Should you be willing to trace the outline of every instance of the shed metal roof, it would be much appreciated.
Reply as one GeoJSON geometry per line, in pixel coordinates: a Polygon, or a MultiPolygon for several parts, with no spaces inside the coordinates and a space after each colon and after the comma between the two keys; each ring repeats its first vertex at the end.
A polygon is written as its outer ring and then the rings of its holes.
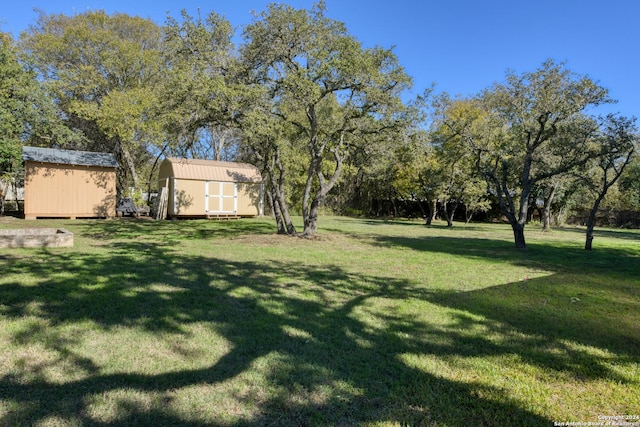
{"type": "Polygon", "coordinates": [[[203,180],[231,182],[261,182],[262,180],[259,170],[254,165],[244,163],[178,158],[167,158],[162,162],[170,162],[172,173],[172,177],[180,179],[203,180]]]}
{"type": "Polygon", "coordinates": [[[56,149],[35,147],[23,147],[22,156],[23,161],[31,161],[47,163],[65,164],[87,166],[111,167],[116,168],[118,165],[114,155],[110,153],[81,151],[56,149]]]}

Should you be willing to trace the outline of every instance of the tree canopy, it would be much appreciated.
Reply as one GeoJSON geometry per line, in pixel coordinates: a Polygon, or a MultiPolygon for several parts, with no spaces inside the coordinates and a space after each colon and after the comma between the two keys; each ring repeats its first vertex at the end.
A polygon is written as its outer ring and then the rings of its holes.
{"type": "Polygon", "coordinates": [[[364,48],[346,29],[344,24],[326,17],[324,2],[319,2],[310,11],[294,9],[284,4],[272,4],[245,29],[246,44],[242,48],[243,62],[250,71],[252,82],[263,87],[269,98],[268,112],[275,116],[291,129],[291,138],[299,139],[300,149],[306,152],[306,180],[302,195],[303,235],[312,237],[316,232],[319,207],[340,178],[345,160],[353,148],[368,141],[367,135],[379,134],[406,123],[407,109],[400,97],[402,91],[410,86],[411,80],[399,64],[397,58],[390,49],[364,48]]]}
{"type": "Polygon", "coordinates": [[[439,115],[442,126],[466,141],[475,154],[478,171],[487,181],[490,191],[497,199],[503,213],[513,228],[515,244],[518,248],[526,247],[524,232],[534,186],[543,181],[568,172],[600,154],[596,136],[598,128],[596,120],[586,114],[589,109],[610,101],[607,90],[588,77],[575,74],[566,68],[565,64],[548,60],[537,71],[518,74],[508,72],[505,83],[496,83],[478,96],[476,100],[481,116],[474,112],[457,116],[446,113],[451,104],[446,104],[439,115]]]}
{"type": "Polygon", "coordinates": [[[34,77],[18,63],[17,53],[13,45],[11,37],[7,34],[0,33],[0,98],[2,102],[0,106],[0,173],[7,173],[13,170],[19,159],[20,153],[20,143],[28,124],[31,120],[31,115],[29,98],[35,83],[34,77]]]}
{"type": "MultiPolygon", "coordinates": [[[[29,32],[23,34],[21,45],[30,62],[44,82],[46,89],[63,114],[70,128],[79,130],[85,137],[84,148],[115,153],[122,166],[119,182],[120,189],[130,186],[139,187],[138,169],[147,159],[148,145],[158,145],[156,129],[157,121],[153,119],[153,111],[158,101],[158,86],[162,76],[163,65],[161,58],[162,31],[158,25],[148,20],[123,14],[108,15],[103,11],[92,11],[70,17],[65,15],[40,15],[36,26],[29,32]]],[[[61,143],[65,146],[78,147],[79,144],[61,143]]]]}
{"type": "Polygon", "coordinates": [[[17,175],[21,164],[21,149],[24,144],[41,145],[51,145],[66,142],[77,142],[82,140],[81,136],[63,124],[60,112],[56,109],[52,100],[45,92],[35,72],[22,61],[23,54],[9,34],[0,33],[0,207],[10,185],[16,186],[17,175]]]}
{"type": "Polygon", "coordinates": [[[627,208],[637,207],[640,191],[633,178],[637,173],[636,146],[622,144],[636,139],[635,119],[616,115],[601,119],[593,114],[598,106],[612,102],[606,89],[586,75],[574,74],[563,62],[548,60],[535,70],[521,73],[508,71],[504,79],[473,96],[455,99],[444,93],[433,96],[431,87],[414,100],[409,97],[412,82],[392,48],[364,46],[341,22],[328,17],[322,0],[307,10],[273,2],[240,31],[218,13],[168,16],[163,26],[143,18],[96,10],[70,16],[40,14],[38,21],[15,44],[9,35],[2,35],[0,55],[0,168],[5,174],[19,167],[20,148],[23,144],[111,152],[119,160],[118,195],[125,195],[130,188],[154,190],[156,166],[161,156],[172,156],[247,161],[259,166],[265,182],[267,199],[280,233],[314,236],[322,208],[339,213],[422,215],[428,225],[439,214],[451,227],[456,219],[497,207],[513,228],[515,247],[526,248],[524,229],[536,207],[548,230],[552,209],[563,210],[572,204],[590,210],[594,199],[606,204],[606,194],[620,194],[627,208]],[[303,231],[296,230],[292,218],[296,213],[303,216],[303,231]],[[608,184],[596,185],[595,178],[604,176],[608,184]]]}

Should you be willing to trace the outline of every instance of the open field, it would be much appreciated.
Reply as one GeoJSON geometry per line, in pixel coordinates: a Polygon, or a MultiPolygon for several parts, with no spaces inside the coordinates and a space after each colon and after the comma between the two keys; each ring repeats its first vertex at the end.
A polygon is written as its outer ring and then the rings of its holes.
{"type": "Polygon", "coordinates": [[[31,226],[66,228],[75,234],[73,248],[0,249],[0,425],[89,425],[286,426],[319,425],[550,426],[562,422],[605,422],[615,416],[626,422],[640,421],[640,369],[640,231],[596,230],[593,252],[584,251],[584,230],[571,228],[541,234],[533,225],[526,231],[528,250],[515,251],[509,226],[482,224],[425,227],[420,222],[335,218],[319,218],[320,235],[314,241],[274,235],[274,223],[267,218],[224,222],[191,221],[79,220],[0,221],[0,228],[31,226]]]}

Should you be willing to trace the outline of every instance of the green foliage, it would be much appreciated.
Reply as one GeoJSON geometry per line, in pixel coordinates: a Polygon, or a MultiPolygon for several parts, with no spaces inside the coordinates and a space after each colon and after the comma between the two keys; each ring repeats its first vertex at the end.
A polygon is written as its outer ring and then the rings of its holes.
{"type": "MultiPolygon", "coordinates": [[[[486,186],[514,228],[517,246],[525,246],[524,229],[531,203],[543,198],[557,215],[570,208],[589,205],[583,183],[570,177],[586,173],[588,160],[603,157],[602,123],[587,114],[591,108],[610,101],[606,90],[590,78],[572,73],[564,64],[549,60],[536,70],[519,74],[508,72],[505,79],[470,99],[452,99],[445,94],[433,100],[433,127],[426,133],[422,120],[430,90],[410,103],[402,100],[412,83],[392,49],[363,46],[340,21],[329,18],[324,0],[305,10],[273,2],[242,30],[243,42],[236,47],[234,26],[216,12],[192,17],[184,10],[179,18],[168,17],[164,27],[142,18],[96,10],[70,16],[44,13],[15,46],[9,35],[2,35],[0,62],[0,171],[15,171],[23,144],[113,152],[119,161],[118,192],[133,186],[140,191],[147,176],[151,187],[157,159],[165,155],[249,161],[262,168],[275,210],[300,212],[305,218],[303,235],[313,235],[323,203],[327,212],[371,212],[374,200],[400,200],[418,202],[421,208],[434,210],[436,200],[446,207],[450,220],[457,205],[464,204],[468,212],[487,209],[486,186]]],[[[612,207],[638,209],[640,203],[632,166],[602,202],[612,207]]],[[[296,231],[288,220],[289,233],[296,231]]]]}
{"type": "Polygon", "coordinates": [[[35,85],[31,75],[19,64],[16,51],[9,35],[0,33],[0,173],[11,172],[18,163],[20,157],[21,141],[25,128],[26,118],[29,114],[29,107],[28,102],[30,90],[35,85]]]}
{"type": "Polygon", "coordinates": [[[33,71],[27,66],[22,63],[20,51],[8,34],[0,33],[0,173],[13,173],[19,168],[21,156],[21,149],[23,145],[29,145],[54,144],[69,140],[79,140],[76,134],[62,125],[50,99],[45,94],[33,71]]]}
{"type": "Polygon", "coordinates": [[[21,153],[23,145],[47,146],[81,140],[80,136],[75,132],[64,125],[50,98],[45,93],[35,73],[22,60],[21,52],[8,34],[0,33],[0,212],[4,212],[3,207],[4,198],[9,187],[20,185],[21,153]]]}
{"type": "MultiPolygon", "coordinates": [[[[243,91],[243,87],[238,81],[237,60],[234,55],[234,46],[231,40],[234,34],[232,26],[224,17],[212,12],[204,19],[199,16],[195,19],[183,11],[180,22],[173,18],[169,18],[164,28],[163,55],[166,76],[161,85],[159,99],[162,124],[169,138],[169,143],[166,148],[175,152],[188,152],[202,140],[203,133],[232,127],[244,102],[251,98],[251,93],[243,91]]],[[[220,149],[216,154],[221,157],[220,149]]]]}
{"type": "Polygon", "coordinates": [[[266,11],[256,16],[254,22],[245,28],[244,35],[247,42],[241,49],[243,62],[251,74],[252,81],[264,87],[269,97],[267,111],[280,119],[296,132],[295,138],[307,154],[307,167],[302,198],[302,210],[305,221],[303,235],[315,235],[318,210],[328,194],[339,181],[343,166],[355,147],[362,146],[372,141],[371,135],[378,134],[373,140],[384,140],[380,136],[385,130],[407,123],[407,109],[400,100],[400,93],[410,85],[410,78],[405,74],[391,50],[376,48],[365,49],[346,29],[343,23],[327,18],[324,14],[326,5],[322,2],[313,6],[312,11],[298,10],[282,4],[271,4],[266,11]]]}
{"type": "Polygon", "coordinates": [[[482,120],[486,115],[475,101],[469,100],[457,100],[453,102],[445,95],[434,100],[434,109],[443,108],[440,113],[444,116],[437,122],[431,134],[435,160],[440,166],[440,175],[435,177],[440,183],[440,188],[437,196],[443,205],[449,226],[453,226],[453,217],[458,206],[465,205],[468,222],[476,211],[487,211],[490,207],[487,197],[487,188],[486,184],[477,171],[477,154],[473,146],[468,143],[468,136],[464,133],[460,133],[449,127],[446,123],[456,123],[464,129],[468,132],[478,132],[477,128],[482,126],[482,120]]]}
{"type": "Polygon", "coordinates": [[[444,102],[438,107],[439,126],[458,136],[476,152],[476,164],[481,175],[486,179],[492,193],[498,198],[502,211],[513,227],[515,244],[519,248],[526,247],[524,229],[528,216],[530,197],[536,184],[558,175],[570,172],[600,154],[599,140],[593,138],[599,127],[595,119],[586,115],[588,109],[610,101],[606,90],[586,76],[577,75],[561,64],[548,60],[538,70],[518,75],[510,71],[507,75],[505,83],[495,84],[480,95],[473,103],[482,111],[480,115],[472,111],[459,115],[446,115],[451,102],[444,102]]]}
{"type": "Polygon", "coordinates": [[[90,11],[70,17],[63,15],[41,15],[36,26],[22,36],[21,46],[45,83],[51,97],[66,117],[68,126],[80,130],[87,140],[85,148],[97,151],[106,151],[114,153],[120,161],[119,189],[125,188],[128,180],[139,186],[137,169],[149,159],[148,145],[160,145],[161,139],[153,116],[158,94],[156,88],[162,76],[162,64],[160,60],[161,29],[151,21],[122,14],[107,15],[104,11],[90,11]]]}
{"type": "Polygon", "coordinates": [[[620,200],[623,204],[623,208],[636,210],[640,210],[640,156],[638,152],[636,154],[631,162],[624,172],[620,179],[620,187],[622,191],[622,195],[620,196],[620,200]]]}
{"type": "Polygon", "coordinates": [[[600,205],[609,191],[614,186],[637,151],[640,139],[635,118],[630,118],[608,115],[603,121],[598,138],[600,145],[600,151],[597,157],[589,164],[583,177],[586,185],[593,195],[593,201],[587,223],[587,228],[585,250],[592,250],[593,230],[595,223],[595,218],[600,205]]]}
{"type": "Polygon", "coordinates": [[[398,144],[394,153],[394,157],[390,159],[390,165],[392,172],[392,185],[397,197],[404,199],[429,202],[438,199],[442,192],[444,185],[444,173],[442,165],[433,148],[427,140],[427,135],[423,130],[409,136],[404,144],[398,144]]]}

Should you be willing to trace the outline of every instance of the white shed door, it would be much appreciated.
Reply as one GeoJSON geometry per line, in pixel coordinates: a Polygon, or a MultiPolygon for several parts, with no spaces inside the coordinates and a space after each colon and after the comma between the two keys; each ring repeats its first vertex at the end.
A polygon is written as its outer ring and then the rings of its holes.
{"type": "Polygon", "coordinates": [[[207,214],[237,214],[237,184],[230,182],[207,181],[205,187],[205,209],[207,214]]]}

